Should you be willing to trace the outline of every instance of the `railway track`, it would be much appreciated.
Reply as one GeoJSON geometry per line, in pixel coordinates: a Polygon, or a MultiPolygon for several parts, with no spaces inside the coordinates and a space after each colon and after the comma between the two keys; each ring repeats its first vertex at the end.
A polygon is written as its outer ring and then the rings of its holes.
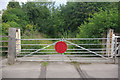
{"type": "MultiPolygon", "coordinates": [[[[78,74],[79,74],[80,78],[82,78],[82,80],[87,80],[88,76],[86,75],[84,71],[82,71],[81,66],[81,64],[75,61],[73,61],[73,60],[70,56],[68,57],[75,69],[78,74]]],[[[40,78],[46,78],[47,70],[47,66],[49,65],[49,61],[48,63],[47,61],[48,65],[44,66],[43,63],[45,62],[42,62],[41,68],[41,72],[40,75],[41,73],[40,78]]],[[[49,57],[46,58],[49,60],[49,57]]],[[[64,63],[64,60],[63,61],[64,63]]]]}
{"type": "Polygon", "coordinates": [[[84,79],[82,80],[87,80],[88,77],[87,76],[82,70],[80,66],[81,66],[80,63],[74,61],[69,57],[71,56],[68,57],[73,64],[75,68],[80,76],[80,78],[84,79]]]}

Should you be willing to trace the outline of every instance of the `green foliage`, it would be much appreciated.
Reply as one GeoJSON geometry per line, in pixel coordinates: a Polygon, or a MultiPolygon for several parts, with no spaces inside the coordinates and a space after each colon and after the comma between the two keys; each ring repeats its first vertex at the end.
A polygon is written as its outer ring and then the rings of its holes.
{"type": "MultiPolygon", "coordinates": [[[[2,20],[3,24],[4,24],[3,27],[1,28],[5,28],[9,29],[6,27],[10,26],[8,27],[14,27],[22,29],[20,30],[23,31],[25,26],[28,24],[29,24],[28,17],[29,16],[25,16],[25,14],[22,9],[14,8],[9,8],[11,9],[7,9],[6,12],[5,10],[2,16],[2,20]],[[6,26],[4,26],[4,25],[8,25],[6,26]]],[[[3,30],[4,35],[5,34],[4,31],[5,33],[4,29],[3,30]]],[[[6,35],[7,35],[7,34],[6,33],[6,35]]]]}
{"type": "Polygon", "coordinates": [[[91,2],[67,2],[67,5],[63,6],[60,7],[60,10],[58,10],[58,16],[61,16],[57,18],[59,20],[56,20],[57,22],[60,21],[59,24],[60,24],[58,28],[59,29],[58,31],[63,35],[61,36],[68,37],[76,37],[76,34],[79,32],[78,27],[82,25],[80,24],[84,24],[84,22],[88,22],[86,23],[90,22],[88,20],[89,16],[90,18],[94,15],[93,14],[100,11],[99,8],[101,8],[103,10],[110,9],[112,7],[114,6],[112,5],[116,6],[115,3],[108,3],[98,2],[100,3],[94,2],[95,3],[91,2]],[[72,32],[72,36],[71,34],[72,32]]]}
{"type": "MultiPolygon", "coordinates": [[[[22,3],[21,7],[19,4],[19,2],[9,2],[8,7],[7,5],[7,10],[4,11],[2,17],[2,35],[8,35],[8,28],[10,27],[21,28],[22,38],[40,38],[44,37],[48,38],[50,37],[54,38],[58,37],[62,38],[77,37],[83,38],[82,37],[86,38],[91,37],[106,37],[106,35],[107,31],[111,28],[114,29],[117,34],[120,30],[119,26],[118,25],[118,10],[117,12],[118,7],[117,3],[111,2],[87,2],[67,2],[67,4],[65,5],[60,5],[59,7],[55,7],[55,3],[39,2],[32,2],[22,3]]],[[[33,48],[38,49],[43,47],[45,46],[25,46],[21,48],[33,48]]],[[[89,41],[85,42],[86,41],[82,41],[78,43],[101,43],[101,41],[92,41],[94,42],[89,41]]],[[[45,44],[49,43],[50,44],[54,42],[52,41],[46,41],[48,42],[42,41],[38,41],[39,44],[45,44]]],[[[35,41],[23,41],[22,43],[24,44],[31,43],[33,44],[37,42],[35,41]]],[[[52,49],[55,47],[53,46],[52,46],[47,49],[52,49]]],[[[101,47],[101,45],[99,46],[95,46],[97,47],[101,47]]],[[[76,48],[74,47],[68,47],[71,48],[76,48]]],[[[2,45],[7,45],[6,43],[2,45]]]]}
{"type": "Polygon", "coordinates": [[[8,7],[7,5],[7,9],[14,8],[20,8],[19,2],[9,2],[8,7]]]}
{"type": "Polygon", "coordinates": [[[89,23],[85,22],[84,21],[84,25],[83,23],[79,28],[80,32],[77,36],[78,37],[86,37],[84,38],[89,37],[93,37],[91,38],[100,37],[107,37],[103,35],[107,34],[107,32],[109,29],[113,29],[116,31],[114,32],[119,32],[118,29],[119,29],[118,22],[118,12],[116,8],[114,9],[112,9],[104,11],[101,10],[99,13],[95,13],[93,16],[93,18],[90,18],[88,19],[89,23]]]}
{"type": "Polygon", "coordinates": [[[20,25],[13,21],[5,23],[2,24],[2,30],[3,34],[8,34],[9,27],[16,27],[14,28],[20,27],[20,25]]]}
{"type": "Polygon", "coordinates": [[[76,35],[79,31],[78,27],[82,25],[80,24],[86,24],[83,22],[89,23],[89,22],[88,18],[92,18],[94,13],[98,13],[102,11],[101,10],[105,11],[110,9],[113,8],[117,7],[117,3],[107,3],[99,2],[101,3],[93,2],[95,3],[89,2],[67,2],[67,4],[65,5],[59,5],[61,6],[56,8],[54,5],[54,3],[34,2],[28,2],[24,4],[23,2],[21,7],[18,2],[9,2],[8,7],[8,9],[4,11],[3,15],[2,16],[3,23],[12,22],[12,21],[17,23],[22,30],[22,32],[23,34],[26,28],[27,30],[26,25],[28,25],[28,24],[33,26],[33,31],[37,29],[38,31],[39,32],[47,35],[51,37],[76,37],[76,35]]]}
{"type": "MultiPolygon", "coordinates": [[[[88,18],[89,23],[85,22],[80,26],[79,27],[79,33],[77,35],[78,38],[100,38],[104,37],[103,38],[107,37],[107,32],[108,34],[109,29],[114,29],[116,33],[118,33],[120,29],[118,25],[118,12],[117,8],[111,8],[113,9],[105,10],[106,11],[100,10],[100,12],[94,14],[92,18],[88,18]]],[[[90,41],[84,42],[82,41],[78,43],[84,43],[82,44],[86,43],[91,44],[89,43],[101,44],[102,42],[98,40],[99,41],[90,41]]],[[[98,45],[100,46],[92,46],[93,47],[99,48],[102,47],[106,47],[102,45],[98,45]]],[[[91,46],[85,46],[87,47],[85,48],[91,48],[91,46]]]]}
{"type": "Polygon", "coordinates": [[[44,67],[47,66],[47,62],[43,62],[43,65],[44,67]]]}
{"type": "Polygon", "coordinates": [[[37,29],[41,32],[45,33],[46,32],[42,32],[46,30],[46,27],[44,27],[48,25],[48,21],[50,14],[50,12],[48,8],[46,7],[48,6],[42,5],[43,4],[39,2],[37,3],[31,2],[27,2],[25,5],[24,3],[22,8],[25,13],[25,15],[29,16],[29,21],[35,25],[38,25],[34,28],[37,29]]]}
{"type": "Polygon", "coordinates": [[[15,14],[11,14],[5,13],[7,14],[3,14],[2,18],[3,22],[12,21],[18,21],[19,20],[17,16],[15,14]]]}

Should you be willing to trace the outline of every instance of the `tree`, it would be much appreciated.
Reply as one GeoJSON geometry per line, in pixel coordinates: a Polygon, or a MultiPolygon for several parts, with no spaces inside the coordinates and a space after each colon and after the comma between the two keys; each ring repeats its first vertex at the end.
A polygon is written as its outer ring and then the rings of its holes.
{"type": "Polygon", "coordinates": [[[19,4],[19,2],[9,2],[8,7],[7,5],[7,9],[14,8],[21,8],[19,4]]]}
{"type": "Polygon", "coordinates": [[[114,29],[116,31],[114,32],[119,32],[118,19],[118,12],[117,8],[112,8],[112,9],[104,11],[102,9],[99,13],[95,13],[93,16],[93,18],[89,18],[88,21],[89,19],[89,23],[85,22],[80,26],[79,27],[79,35],[78,33],[77,37],[86,37],[84,38],[89,37],[94,37],[92,38],[97,37],[103,37],[104,35],[104,38],[106,33],[107,35],[107,31],[110,29],[114,29]]]}
{"type": "Polygon", "coordinates": [[[46,4],[38,2],[37,3],[33,2],[27,2],[25,5],[24,3],[22,8],[25,13],[26,16],[28,16],[30,23],[34,24],[32,25],[37,25],[35,29],[38,29],[40,32],[47,33],[43,31],[45,31],[49,21],[48,22],[50,15],[50,11],[47,7],[46,5],[48,4],[44,3],[46,4]]]}
{"type": "Polygon", "coordinates": [[[8,22],[10,21],[6,22],[8,23],[2,23],[2,34],[7,35],[8,35],[8,33],[9,31],[8,32],[9,28],[10,27],[20,28],[20,25],[13,21],[8,22]]]}
{"type": "Polygon", "coordinates": [[[112,3],[106,2],[108,3],[103,2],[105,3],[101,2],[97,3],[98,2],[67,2],[67,5],[65,6],[63,6],[59,9],[61,9],[61,15],[64,20],[64,24],[62,25],[64,25],[63,30],[63,34],[64,32],[68,35],[71,35],[72,32],[73,37],[76,37],[76,35],[79,31],[78,32],[78,28],[82,23],[83,25],[85,21],[87,23],[89,22],[88,19],[89,17],[92,18],[93,14],[100,11],[99,9],[102,9],[104,11],[108,9],[108,10],[113,7],[115,6],[116,8],[116,3],[112,3]]]}

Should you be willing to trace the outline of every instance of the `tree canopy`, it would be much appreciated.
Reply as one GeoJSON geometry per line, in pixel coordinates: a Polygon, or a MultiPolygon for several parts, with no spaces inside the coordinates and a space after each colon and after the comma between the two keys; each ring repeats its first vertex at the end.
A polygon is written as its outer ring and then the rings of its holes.
{"type": "Polygon", "coordinates": [[[61,5],[58,7],[56,7],[54,2],[32,2],[22,3],[20,6],[19,2],[9,2],[8,7],[7,5],[7,10],[5,10],[2,16],[2,20],[3,24],[2,30],[4,34],[7,34],[7,29],[10,27],[17,27],[21,29],[22,30],[22,34],[24,34],[25,30],[29,29],[30,26],[32,26],[32,29],[30,30],[36,31],[36,30],[40,33],[47,35],[49,37],[103,37],[105,32],[106,34],[108,30],[108,29],[112,28],[113,29],[118,33],[120,29],[118,26],[118,10],[117,12],[118,7],[118,3],[112,2],[67,2],[67,4],[65,5],[61,5]]]}
{"type": "Polygon", "coordinates": [[[88,19],[89,23],[85,22],[80,26],[79,27],[79,32],[78,37],[104,37],[102,36],[106,37],[106,35],[109,29],[114,29],[116,33],[118,33],[120,29],[118,25],[118,11],[115,7],[115,9],[113,9],[106,11],[100,11],[99,13],[95,13],[92,18],[90,18],[88,19]]]}

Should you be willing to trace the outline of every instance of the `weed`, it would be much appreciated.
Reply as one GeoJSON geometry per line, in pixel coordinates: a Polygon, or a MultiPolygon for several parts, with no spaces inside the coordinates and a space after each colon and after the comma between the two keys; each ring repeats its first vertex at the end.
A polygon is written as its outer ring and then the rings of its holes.
{"type": "Polygon", "coordinates": [[[47,62],[46,61],[44,62],[43,63],[44,68],[46,65],[47,67],[47,62]]]}

